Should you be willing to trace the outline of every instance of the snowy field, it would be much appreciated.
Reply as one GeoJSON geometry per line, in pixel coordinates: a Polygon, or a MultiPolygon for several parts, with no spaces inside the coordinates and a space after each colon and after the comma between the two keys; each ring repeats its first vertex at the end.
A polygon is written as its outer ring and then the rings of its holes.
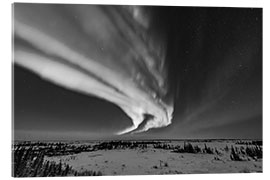
{"type": "Polygon", "coordinates": [[[83,145],[92,147],[92,150],[74,154],[51,156],[45,156],[45,161],[67,164],[75,170],[79,172],[87,171],[100,171],[104,175],[133,175],[176,174],[189,173],[193,174],[204,173],[241,173],[262,172],[262,145],[254,143],[250,141],[220,140],[209,141],[157,141],[154,143],[150,141],[136,142],[138,146],[128,145],[124,146],[120,143],[110,145],[110,143],[104,144],[95,142],[95,143],[76,144],[77,147],[83,145]]]}

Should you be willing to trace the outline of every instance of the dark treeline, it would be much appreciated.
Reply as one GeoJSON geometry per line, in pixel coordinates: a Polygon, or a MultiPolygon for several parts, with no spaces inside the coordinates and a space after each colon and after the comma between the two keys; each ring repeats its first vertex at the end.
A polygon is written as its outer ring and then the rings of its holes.
{"type": "Polygon", "coordinates": [[[236,144],[245,145],[253,145],[262,146],[262,141],[260,140],[253,141],[255,140],[251,141],[248,141],[240,140],[236,142],[236,144]]]}
{"type": "Polygon", "coordinates": [[[157,142],[139,141],[111,141],[107,142],[103,142],[99,144],[93,146],[93,149],[94,151],[99,150],[104,150],[121,149],[136,149],[138,148],[143,149],[147,148],[151,145],[159,144],[161,142],[157,142]]]}
{"type": "MultiPolygon", "coordinates": [[[[209,147],[208,148],[206,144],[204,144],[204,148],[200,148],[198,145],[194,145],[194,146],[190,143],[188,143],[184,142],[184,146],[183,147],[181,146],[176,146],[173,150],[172,152],[181,153],[199,153],[214,154],[214,149],[209,147]]],[[[217,150],[216,151],[218,154],[217,150]]]]}
{"type": "Polygon", "coordinates": [[[29,148],[22,147],[20,148],[16,148],[13,152],[13,176],[16,177],[43,177],[64,176],[99,176],[103,174],[99,171],[98,172],[94,171],[85,171],[79,172],[75,170],[73,170],[71,166],[67,164],[63,164],[61,161],[58,163],[50,161],[44,161],[45,154],[44,151],[37,151],[33,150],[33,147],[27,147],[29,148]]]}
{"type": "Polygon", "coordinates": [[[66,155],[77,154],[82,152],[86,152],[93,151],[93,149],[91,145],[81,145],[77,146],[73,144],[64,143],[60,142],[53,143],[37,142],[32,142],[26,141],[28,142],[24,142],[16,144],[13,147],[15,151],[24,148],[30,148],[33,153],[37,153],[42,152],[47,156],[55,156],[66,155]]]}
{"type": "MultiPolygon", "coordinates": [[[[159,149],[170,150],[177,153],[196,153],[217,154],[221,153],[215,148],[208,147],[205,143],[203,148],[196,145],[192,145],[192,143],[184,141],[182,146],[178,145],[174,145],[160,141],[110,141],[97,143],[93,145],[87,144],[78,144],[80,145],[58,142],[56,143],[32,142],[27,141],[27,142],[18,143],[13,146],[14,150],[16,151],[22,148],[31,148],[31,151],[33,154],[42,152],[46,156],[53,156],[68,155],[77,154],[82,152],[86,152],[102,150],[127,149],[145,149],[151,147],[155,149],[159,149]]],[[[252,158],[262,158],[262,141],[238,141],[234,143],[237,145],[246,145],[246,149],[243,146],[239,147],[233,147],[230,149],[227,145],[224,149],[226,152],[231,151],[231,154],[235,149],[235,152],[245,155],[249,156],[252,158]]]]}
{"type": "Polygon", "coordinates": [[[253,146],[247,145],[246,147],[240,146],[242,147],[235,147],[231,146],[231,154],[230,156],[231,160],[236,161],[240,161],[251,160],[251,159],[255,160],[262,159],[262,147],[258,145],[253,146]]]}

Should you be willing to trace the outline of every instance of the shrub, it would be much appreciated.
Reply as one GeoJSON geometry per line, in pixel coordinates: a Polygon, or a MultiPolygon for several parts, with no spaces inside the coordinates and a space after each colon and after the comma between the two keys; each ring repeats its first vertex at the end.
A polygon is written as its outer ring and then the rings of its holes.
{"type": "Polygon", "coordinates": [[[229,152],[229,148],[226,144],[226,147],[223,149],[227,152],[229,152]]]}
{"type": "Polygon", "coordinates": [[[208,145],[204,144],[205,148],[204,146],[204,153],[210,154],[214,154],[213,150],[212,149],[212,148],[206,146],[208,145]]]}
{"type": "Polygon", "coordinates": [[[257,145],[253,147],[247,146],[246,149],[246,154],[252,158],[255,159],[261,159],[262,157],[262,148],[259,146],[257,145]]]}
{"type": "Polygon", "coordinates": [[[64,164],[60,161],[59,163],[47,161],[44,162],[44,156],[45,156],[43,151],[38,152],[34,151],[32,147],[29,148],[21,147],[17,148],[13,151],[13,176],[16,177],[38,177],[59,176],[98,176],[103,174],[99,170],[98,172],[94,171],[88,171],[78,172],[72,169],[71,165],[64,164]]]}
{"type": "Polygon", "coordinates": [[[166,161],[164,164],[164,167],[168,167],[168,163],[166,161]]]}
{"type": "Polygon", "coordinates": [[[231,147],[231,153],[230,157],[232,161],[242,161],[242,160],[239,155],[239,152],[238,154],[232,145],[231,147]]]}
{"type": "Polygon", "coordinates": [[[74,176],[100,176],[103,174],[99,171],[90,171],[92,170],[88,171],[90,170],[86,170],[81,172],[76,172],[76,175],[74,176]]]}

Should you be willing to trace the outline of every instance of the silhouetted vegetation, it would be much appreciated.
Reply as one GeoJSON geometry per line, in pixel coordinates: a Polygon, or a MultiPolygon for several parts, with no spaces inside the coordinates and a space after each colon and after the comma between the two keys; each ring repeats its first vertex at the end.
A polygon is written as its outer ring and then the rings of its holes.
{"type": "Polygon", "coordinates": [[[111,141],[107,142],[103,142],[99,144],[93,146],[93,151],[100,150],[106,150],[123,149],[144,149],[148,148],[149,145],[159,146],[159,142],[141,141],[111,141]]]}
{"type": "Polygon", "coordinates": [[[238,153],[237,148],[235,149],[232,145],[231,147],[231,153],[230,157],[232,161],[242,161],[243,160],[240,156],[239,151],[238,153]]]}
{"type": "Polygon", "coordinates": [[[206,146],[206,143],[204,147],[205,148],[201,148],[197,145],[194,146],[190,143],[188,143],[184,142],[184,146],[183,147],[179,146],[176,146],[173,151],[173,152],[182,153],[195,153],[193,154],[199,153],[214,154],[214,152],[212,148],[206,146]]]}
{"type": "Polygon", "coordinates": [[[14,148],[19,149],[24,147],[29,148],[31,148],[31,151],[34,153],[38,153],[42,151],[46,156],[57,156],[68,155],[77,154],[82,152],[86,152],[93,151],[93,147],[90,145],[81,145],[77,146],[73,144],[64,143],[60,142],[53,143],[53,142],[48,143],[40,142],[32,142],[27,141],[14,145],[14,148]]]}
{"type": "Polygon", "coordinates": [[[166,168],[169,167],[168,163],[161,160],[159,160],[159,166],[155,165],[151,168],[158,169],[160,169],[164,167],[166,168]]]}
{"type": "Polygon", "coordinates": [[[246,140],[240,140],[238,141],[234,144],[245,145],[249,145],[262,146],[262,140],[252,140],[254,141],[246,140]]]}
{"type": "Polygon", "coordinates": [[[157,143],[152,146],[156,149],[159,149],[170,150],[175,148],[173,146],[166,143],[157,143]]]}
{"type": "Polygon", "coordinates": [[[247,160],[242,157],[245,155],[254,159],[255,160],[262,159],[262,147],[261,147],[257,145],[253,146],[246,146],[246,148],[242,147],[239,148],[231,146],[231,154],[230,156],[231,160],[236,161],[240,161],[247,160]]]}
{"type": "Polygon", "coordinates": [[[31,146],[27,148],[23,146],[24,147],[17,147],[13,152],[13,176],[16,177],[32,177],[65,176],[95,176],[102,175],[101,172],[89,171],[78,172],[74,170],[73,170],[71,166],[67,164],[64,164],[60,161],[59,163],[47,161],[44,161],[44,157],[45,155],[44,151],[36,151],[34,147],[32,146],[31,146]]]}
{"type": "Polygon", "coordinates": [[[257,145],[252,147],[251,146],[247,146],[245,150],[246,150],[246,154],[254,159],[262,159],[262,147],[261,147],[257,145]]]}
{"type": "Polygon", "coordinates": [[[102,176],[102,173],[99,171],[95,172],[97,171],[92,171],[84,170],[86,171],[78,172],[76,171],[74,175],[77,176],[102,176]]]}
{"type": "Polygon", "coordinates": [[[208,145],[204,144],[204,147],[203,152],[209,154],[214,154],[214,150],[211,148],[206,146],[208,145]]]}
{"type": "Polygon", "coordinates": [[[229,152],[229,147],[226,145],[225,149],[224,147],[225,152],[229,152]]]}

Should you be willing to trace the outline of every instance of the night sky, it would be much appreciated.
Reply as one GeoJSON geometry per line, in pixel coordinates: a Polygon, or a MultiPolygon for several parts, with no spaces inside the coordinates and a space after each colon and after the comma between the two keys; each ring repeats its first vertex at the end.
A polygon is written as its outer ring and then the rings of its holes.
{"type": "Polygon", "coordinates": [[[157,138],[172,139],[197,138],[262,138],[262,9],[256,8],[228,8],[184,7],[159,7],[155,15],[160,21],[155,25],[163,28],[167,34],[168,39],[166,62],[169,66],[169,78],[170,90],[174,95],[174,112],[172,122],[169,126],[163,128],[151,129],[146,132],[132,135],[117,136],[113,134],[131,125],[132,121],[119,107],[111,103],[92,96],[85,95],[56,85],[17,65],[14,65],[14,117],[15,139],[48,139],[55,140],[59,139],[74,140],[128,138],[134,139],[138,138],[149,139],[157,138]]]}

